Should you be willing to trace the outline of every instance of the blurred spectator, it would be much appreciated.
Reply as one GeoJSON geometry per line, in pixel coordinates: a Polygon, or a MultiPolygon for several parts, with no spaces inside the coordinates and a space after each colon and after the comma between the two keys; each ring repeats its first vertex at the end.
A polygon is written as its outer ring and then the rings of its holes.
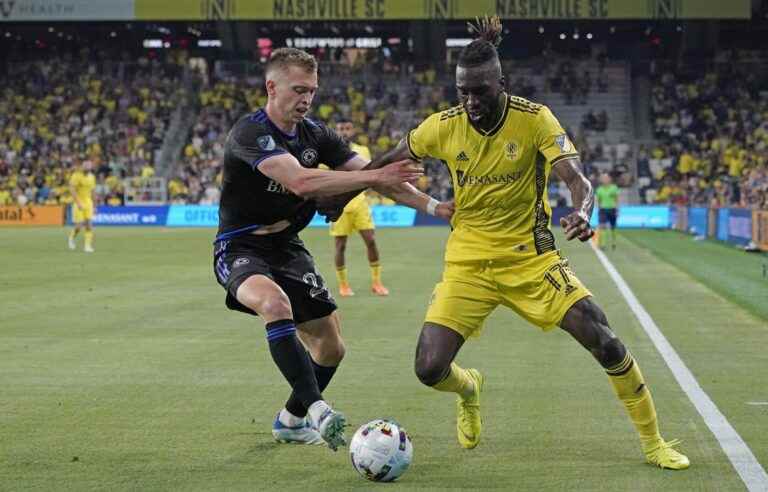
{"type": "Polygon", "coordinates": [[[764,207],[766,203],[766,153],[768,147],[768,100],[760,91],[765,84],[754,71],[733,63],[719,65],[702,75],[699,69],[663,70],[656,78],[653,88],[651,110],[655,134],[661,144],[652,151],[648,164],[648,183],[644,190],[647,202],[649,190],[654,201],[673,203],[673,198],[682,204],[709,206],[738,206],[754,208],[764,207]],[[682,196],[669,192],[673,182],[682,196]]]}
{"type": "Polygon", "coordinates": [[[150,166],[163,141],[170,116],[183,89],[179,79],[179,60],[172,61],[173,53],[162,61],[143,58],[111,65],[86,47],[76,56],[66,54],[56,59],[42,61],[9,63],[3,76],[0,94],[0,174],[3,178],[2,188],[11,191],[16,203],[65,204],[70,200],[66,185],[70,167],[76,160],[91,159],[99,177],[98,203],[106,203],[107,196],[120,196],[120,181],[106,179],[118,169],[130,176],[143,175],[143,168],[150,166]],[[108,69],[119,66],[120,70],[108,69]]]}

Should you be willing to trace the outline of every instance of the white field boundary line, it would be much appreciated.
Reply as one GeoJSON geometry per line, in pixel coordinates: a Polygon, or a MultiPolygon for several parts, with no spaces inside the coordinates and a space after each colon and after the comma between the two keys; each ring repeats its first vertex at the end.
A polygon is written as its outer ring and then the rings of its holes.
{"type": "Polygon", "coordinates": [[[640,303],[630,288],[604,253],[592,244],[592,248],[658,351],[671,371],[673,375],[721,446],[723,450],[749,491],[754,492],[768,492],[768,475],[747,445],[706,393],[655,323],[649,314],[640,303]]]}

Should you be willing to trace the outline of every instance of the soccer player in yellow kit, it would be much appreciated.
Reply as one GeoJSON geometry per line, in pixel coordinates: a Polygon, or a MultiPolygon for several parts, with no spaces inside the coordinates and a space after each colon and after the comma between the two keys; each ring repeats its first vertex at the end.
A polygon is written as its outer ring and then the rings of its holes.
{"type": "Polygon", "coordinates": [[[92,221],[94,213],[94,207],[93,194],[96,184],[95,176],[92,171],[92,164],[90,160],[86,160],[79,164],[75,164],[75,169],[69,179],[69,185],[71,194],[73,198],[72,211],[72,219],[74,227],[69,236],[68,241],[69,248],[73,250],[77,247],[75,239],[81,228],[85,228],[84,235],[84,251],[88,253],[94,252],[93,245],[93,234],[92,221]]]}
{"type": "Polygon", "coordinates": [[[616,394],[625,407],[639,435],[647,462],[665,469],[687,469],[690,460],[673,448],[678,441],[666,441],[660,436],[654,402],[636,361],[611,329],[605,315],[557,249],[549,224],[551,212],[546,196],[548,176],[554,172],[571,190],[575,210],[560,221],[567,240],[587,241],[593,234],[588,222],[594,202],[592,187],[581,171],[578,152],[548,107],[507,94],[496,47],[501,37],[501,23],[496,16],[474,26],[480,37],[464,48],[459,57],[456,73],[456,85],[461,105],[429,116],[392,151],[370,163],[371,168],[411,155],[415,160],[430,156],[444,161],[451,172],[455,195],[455,212],[451,218],[452,231],[447,243],[443,279],[435,287],[416,349],[415,372],[421,382],[439,391],[457,393],[457,432],[460,445],[471,450],[479,443],[481,431],[480,401],[485,377],[477,370],[460,368],[453,360],[467,338],[480,335],[485,318],[499,305],[504,305],[546,332],[558,326],[573,336],[603,367],[616,394]]]}
{"type": "MultiPolygon", "coordinates": [[[[390,293],[387,288],[382,284],[380,259],[374,231],[375,227],[364,193],[360,193],[346,205],[340,218],[335,222],[331,222],[330,233],[335,239],[335,259],[336,274],[339,287],[339,294],[343,297],[354,295],[348,280],[347,269],[345,263],[345,253],[348,236],[357,231],[364,241],[371,272],[371,290],[375,295],[386,296],[390,293]]],[[[340,119],[336,124],[336,132],[349,142],[350,149],[370,162],[371,156],[368,147],[351,142],[355,135],[355,129],[353,123],[347,119],[340,119]]]]}

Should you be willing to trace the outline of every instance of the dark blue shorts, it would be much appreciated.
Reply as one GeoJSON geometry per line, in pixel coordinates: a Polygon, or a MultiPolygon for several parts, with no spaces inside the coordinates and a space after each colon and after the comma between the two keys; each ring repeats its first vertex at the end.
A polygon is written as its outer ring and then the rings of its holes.
{"type": "Polygon", "coordinates": [[[599,217],[599,222],[601,225],[608,224],[610,225],[612,229],[615,229],[617,220],[617,208],[600,208],[598,213],[599,217]]]}
{"type": "Polygon", "coordinates": [[[336,310],[337,306],[327,287],[323,278],[317,270],[313,259],[301,240],[296,236],[274,238],[269,236],[244,235],[215,243],[213,263],[216,280],[227,291],[225,303],[228,308],[257,316],[254,311],[240,303],[236,298],[237,289],[251,275],[263,275],[269,278],[282,288],[289,298],[295,322],[300,323],[324,317],[336,310]]]}

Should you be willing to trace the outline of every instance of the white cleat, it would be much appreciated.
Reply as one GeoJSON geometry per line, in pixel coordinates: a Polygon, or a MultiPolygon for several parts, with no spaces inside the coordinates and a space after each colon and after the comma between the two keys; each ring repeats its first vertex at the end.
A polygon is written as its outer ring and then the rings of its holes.
{"type": "Polygon", "coordinates": [[[75,250],[76,248],[76,243],[74,238],[70,237],[68,237],[68,248],[71,250],[75,250]]]}
{"type": "Polygon", "coordinates": [[[302,424],[292,427],[284,425],[279,419],[279,412],[273,424],[272,433],[275,440],[280,443],[319,445],[326,444],[318,431],[311,426],[309,419],[305,418],[302,424]]]}
{"type": "Polygon", "coordinates": [[[320,416],[317,427],[322,438],[332,450],[337,451],[338,447],[346,445],[346,440],[344,434],[344,428],[346,421],[344,415],[329,408],[320,416]]]}
{"type": "Polygon", "coordinates": [[[91,253],[95,252],[95,251],[92,246],[85,246],[84,248],[84,252],[87,253],[91,253]]]}

